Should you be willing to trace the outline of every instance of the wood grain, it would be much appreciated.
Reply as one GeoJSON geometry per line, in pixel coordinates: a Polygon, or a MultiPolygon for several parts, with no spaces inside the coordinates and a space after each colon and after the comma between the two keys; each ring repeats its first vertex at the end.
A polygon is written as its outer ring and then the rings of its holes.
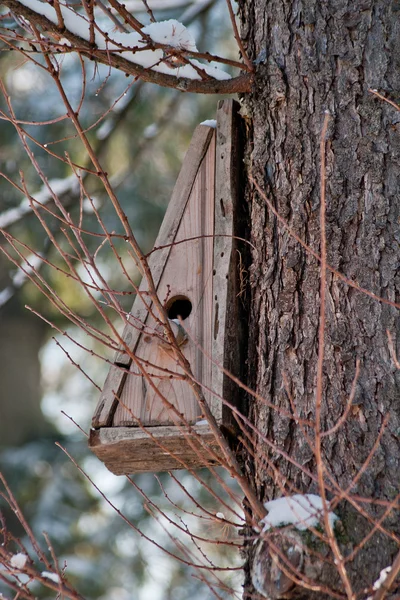
{"type": "MultiPolygon", "coordinates": [[[[152,253],[149,259],[149,264],[155,285],[158,285],[171,249],[169,245],[173,242],[198,171],[199,166],[205,155],[214,132],[211,128],[199,125],[194,132],[190,145],[186,154],[168,207],[154,247],[167,246],[152,253]]],[[[112,367],[106,381],[92,420],[92,427],[98,427],[110,425],[118,402],[114,394],[119,395],[125,380],[125,374],[119,367],[129,368],[131,361],[130,356],[121,349],[117,354],[114,361],[118,366],[112,367]]],[[[130,319],[131,323],[125,326],[122,337],[131,352],[134,352],[143,326],[148,316],[148,309],[138,295],[133,305],[130,319]]],[[[147,281],[143,279],[138,291],[145,294],[148,290],[147,281]]]]}
{"type": "Polygon", "coordinates": [[[211,400],[211,408],[216,419],[227,427],[231,422],[231,414],[220,398],[225,398],[232,404],[237,404],[238,389],[224,373],[222,367],[237,376],[240,371],[240,361],[241,357],[240,346],[241,316],[239,312],[239,276],[237,242],[234,236],[236,231],[238,196],[238,184],[240,164],[238,160],[239,151],[238,118],[238,104],[231,99],[219,102],[217,113],[216,176],[215,185],[215,225],[212,328],[213,341],[212,386],[215,393],[211,400]]]}
{"type": "Polygon", "coordinates": [[[163,471],[186,468],[196,468],[218,464],[217,459],[207,451],[207,446],[217,453],[219,447],[207,425],[192,427],[198,436],[181,431],[176,427],[149,427],[146,432],[139,428],[127,427],[106,427],[95,430],[91,429],[89,444],[91,449],[106,465],[108,469],[117,475],[133,473],[163,471]]]}
{"type": "Polygon", "coordinates": [[[118,403],[117,399],[121,394],[127,373],[128,372],[117,366],[112,366],[110,369],[104,384],[103,389],[92,419],[92,427],[102,427],[112,425],[113,415],[118,403]]]}
{"type": "MultiPolygon", "coordinates": [[[[212,370],[210,358],[212,353],[211,332],[213,254],[215,155],[215,136],[213,136],[208,147],[206,154],[200,165],[173,242],[182,242],[171,246],[157,289],[161,303],[168,305],[175,297],[185,297],[192,303],[192,311],[183,324],[188,333],[189,339],[182,349],[191,366],[195,378],[210,388],[212,370]]],[[[173,356],[154,334],[158,327],[153,315],[149,313],[134,354],[143,364],[156,389],[141,374],[137,365],[132,362],[113,421],[114,426],[137,425],[136,417],[144,425],[165,425],[185,421],[193,424],[200,416],[200,410],[190,385],[180,377],[185,375],[173,356]],[[177,410],[183,421],[160,396],[164,396],[177,410]]]]}
{"type": "MultiPolygon", "coordinates": [[[[214,132],[212,128],[199,125],[194,132],[190,145],[186,154],[155,244],[155,248],[166,246],[152,253],[148,261],[152,274],[155,286],[157,287],[172,248],[171,244],[174,240],[197,175],[199,167],[205,155],[214,132]]],[[[132,325],[126,325],[122,337],[131,351],[135,349],[140,333],[140,325],[145,322],[148,312],[148,308],[138,296],[132,307],[132,325]]],[[[131,362],[130,356],[122,351],[116,355],[115,362],[121,365],[129,366],[131,362]]],[[[146,279],[142,281],[138,292],[146,294],[148,287],[146,279]]]]}

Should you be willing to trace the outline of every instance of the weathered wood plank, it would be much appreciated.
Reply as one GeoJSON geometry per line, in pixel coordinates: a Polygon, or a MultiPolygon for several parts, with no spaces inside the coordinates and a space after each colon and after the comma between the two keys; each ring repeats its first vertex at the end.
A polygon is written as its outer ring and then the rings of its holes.
{"type": "MultiPolygon", "coordinates": [[[[191,366],[195,377],[207,387],[211,387],[211,362],[212,344],[211,331],[214,207],[215,153],[215,136],[213,136],[205,156],[200,165],[176,235],[173,240],[176,244],[171,247],[157,290],[161,302],[168,307],[175,298],[186,298],[192,304],[192,311],[184,321],[184,326],[187,330],[189,339],[181,349],[191,366]]],[[[136,416],[144,426],[173,424],[181,421],[161,398],[160,393],[172,404],[188,423],[194,423],[200,417],[200,410],[195,396],[188,382],[179,378],[184,372],[177,365],[173,353],[169,353],[154,334],[158,325],[150,314],[136,347],[135,354],[143,363],[157,390],[142,376],[136,364],[132,363],[114,416],[113,425],[137,425],[136,416]],[[179,377],[168,375],[166,369],[179,377]]]]}
{"type": "MultiPolygon", "coordinates": [[[[233,100],[224,100],[219,103],[217,114],[216,173],[215,186],[215,219],[213,297],[212,325],[213,331],[213,347],[212,386],[215,393],[211,400],[211,409],[218,422],[223,422],[223,404],[219,397],[224,397],[227,391],[226,386],[230,389],[228,378],[224,374],[221,367],[238,372],[235,363],[240,361],[238,305],[238,277],[236,242],[234,238],[237,200],[237,182],[239,165],[236,159],[238,137],[235,104],[233,100]]],[[[233,398],[226,396],[231,403],[233,398]]]]}
{"type": "Polygon", "coordinates": [[[207,445],[217,453],[219,447],[207,425],[193,426],[194,431],[201,437],[201,443],[194,434],[183,433],[176,427],[149,427],[147,432],[139,428],[127,427],[105,427],[95,430],[91,430],[89,444],[91,449],[105,464],[110,471],[117,475],[133,473],[165,471],[186,468],[196,468],[218,464],[214,457],[207,450],[207,445]]]}
{"type": "MultiPolygon", "coordinates": [[[[171,251],[171,244],[175,237],[186,205],[194,184],[200,164],[205,155],[214,132],[211,128],[199,124],[194,133],[190,145],[186,154],[165,215],[154,247],[169,246],[152,253],[149,259],[149,266],[151,270],[156,289],[171,251]]],[[[129,348],[134,352],[140,333],[140,325],[145,322],[149,310],[138,295],[132,307],[132,318],[133,326],[126,324],[122,337],[129,348]]],[[[131,363],[130,356],[122,351],[116,355],[115,362],[128,367],[131,363]]],[[[140,292],[148,292],[147,280],[143,279],[139,289],[140,292]]]]}
{"type": "MultiPolygon", "coordinates": [[[[216,137],[213,130],[202,125],[197,128],[185,160],[155,246],[173,245],[153,253],[149,261],[159,298],[169,311],[172,298],[183,296],[192,303],[192,311],[183,322],[190,338],[182,347],[197,380],[214,391],[215,395],[204,393],[220,426],[229,426],[231,421],[230,411],[222,405],[221,396],[234,405],[239,401],[238,389],[222,371],[220,365],[236,374],[240,371],[239,255],[236,240],[238,216],[238,153],[239,133],[237,109],[233,100],[219,102],[216,137]]],[[[182,416],[167,408],[126,354],[117,354],[116,361],[127,369],[111,368],[94,416],[89,445],[95,454],[116,474],[177,469],[185,467],[196,468],[216,462],[215,457],[206,454],[200,440],[182,425],[183,420],[193,424],[192,428],[219,454],[219,447],[208,425],[196,425],[201,417],[196,400],[188,384],[179,378],[181,372],[167,345],[153,335],[157,327],[159,337],[163,332],[138,294],[132,310],[132,324],[126,327],[122,337],[131,350],[145,361],[143,365],[160,391],[182,416]]],[[[147,286],[144,280],[139,290],[146,292],[147,286]]]]}
{"type": "Polygon", "coordinates": [[[122,391],[127,374],[128,373],[118,366],[112,366],[110,369],[104,384],[103,389],[92,419],[92,427],[100,427],[111,426],[113,417],[118,401],[116,397],[119,397],[122,391]]]}
{"type": "MultiPolygon", "coordinates": [[[[155,247],[171,244],[175,236],[196,177],[199,166],[206,153],[214,131],[208,127],[199,125],[196,129],[185,157],[168,207],[156,241],[155,247]]],[[[119,395],[125,380],[125,373],[119,368],[111,368],[95,411],[92,422],[93,427],[105,426],[111,424],[117,403],[115,394],[119,395]]],[[[135,350],[142,328],[148,315],[148,309],[138,296],[135,301],[132,310],[132,325],[126,325],[122,337],[131,351],[135,350]]],[[[149,260],[149,264],[156,287],[162,275],[165,264],[171,251],[171,247],[167,247],[152,254],[149,260]]],[[[128,368],[131,363],[129,355],[122,352],[118,352],[114,361],[117,365],[128,368]]],[[[147,283],[144,279],[139,288],[142,293],[148,291],[147,283]]]]}

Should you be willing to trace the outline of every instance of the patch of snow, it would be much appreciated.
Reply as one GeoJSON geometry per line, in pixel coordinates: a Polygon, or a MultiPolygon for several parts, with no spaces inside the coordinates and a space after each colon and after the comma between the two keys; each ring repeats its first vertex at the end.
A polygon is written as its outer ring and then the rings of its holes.
{"type": "Polygon", "coordinates": [[[56,583],[60,583],[60,579],[58,575],[58,574],[51,572],[47,571],[43,571],[41,574],[42,577],[49,579],[54,582],[56,583]]]}
{"type": "MultiPolygon", "coordinates": [[[[25,198],[18,207],[7,210],[0,214],[0,228],[5,228],[10,226],[22,218],[26,214],[32,211],[29,200],[25,198]]],[[[55,178],[49,181],[48,184],[53,193],[58,196],[69,191],[73,193],[79,191],[79,183],[75,174],[73,174],[65,178],[55,178]]],[[[37,203],[46,203],[52,199],[52,195],[47,185],[43,185],[37,193],[31,195],[37,203]]]]}
{"type": "Polygon", "coordinates": [[[199,425],[207,425],[208,423],[209,422],[205,419],[202,419],[198,421],[194,424],[199,425]]]}
{"type": "Polygon", "coordinates": [[[221,512],[217,512],[215,516],[220,519],[225,519],[225,517],[223,513],[221,512]]]}
{"type": "Polygon", "coordinates": [[[31,208],[28,199],[24,199],[18,207],[9,209],[0,214],[0,227],[5,228],[11,225],[18,220],[28,213],[31,212],[31,208]]]}
{"type": "Polygon", "coordinates": [[[101,203],[100,199],[96,197],[92,197],[91,200],[87,197],[86,196],[83,200],[82,205],[83,212],[90,214],[94,213],[94,209],[98,210],[100,208],[101,204],[101,203]]]}
{"type": "Polygon", "coordinates": [[[197,52],[195,41],[188,29],[180,22],[174,19],[173,19],[152,23],[142,29],[142,32],[150,37],[154,42],[167,45],[179,49],[197,52]]]}
{"type": "MultiPolygon", "coordinates": [[[[191,0],[168,0],[168,6],[166,6],[165,0],[148,0],[148,4],[152,10],[165,10],[166,8],[169,10],[179,7],[186,6],[191,0]]],[[[146,8],[141,0],[128,0],[123,3],[128,11],[132,12],[146,12],[146,8]]],[[[115,12],[114,10],[111,12],[115,12]]]]}
{"type": "MultiPolygon", "coordinates": [[[[124,33],[111,31],[106,34],[95,30],[95,44],[99,49],[113,52],[138,65],[161,73],[200,81],[201,77],[192,65],[202,69],[214,79],[221,80],[231,79],[230,75],[214,64],[204,64],[194,59],[182,67],[174,69],[164,62],[164,54],[162,50],[145,50],[146,40],[137,32],[124,33]]],[[[184,25],[175,19],[150,24],[142,29],[143,34],[149,35],[154,42],[166,44],[177,49],[183,49],[195,52],[197,50],[195,42],[191,34],[184,25]]],[[[67,30],[87,41],[90,41],[90,25],[88,19],[82,15],[60,4],[61,13],[67,30]]],[[[58,20],[55,10],[52,6],[38,0],[21,0],[22,4],[49,19],[52,23],[57,24],[58,20]]]]}
{"type": "Polygon", "coordinates": [[[48,4],[45,3],[38,0],[21,0],[21,4],[29,8],[35,12],[44,16],[54,23],[57,23],[57,17],[54,8],[48,4]]]}
{"type": "Polygon", "coordinates": [[[34,272],[39,268],[43,261],[42,257],[39,255],[31,254],[21,263],[21,267],[25,270],[18,270],[12,279],[14,287],[18,288],[22,286],[25,282],[28,277],[28,275],[34,272]]]}
{"type": "Polygon", "coordinates": [[[0,307],[1,307],[6,304],[9,300],[14,294],[14,289],[10,286],[8,287],[3,289],[0,293],[0,307]]]}
{"type": "Polygon", "coordinates": [[[26,554],[20,552],[12,556],[10,562],[11,567],[15,568],[22,569],[24,568],[28,557],[27,556],[26,554]]]}
{"type": "MultiPolygon", "coordinates": [[[[315,526],[323,519],[323,505],[321,496],[313,494],[295,494],[295,495],[281,498],[267,502],[264,505],[269,514],[261,521],[264,525],[263,532],[269,530],[270,528],[289,524],[293,524],[297,529],[302,531],[315,526]]],[[[332,527],[338,518],[333,512],[329,512],[329,522],[332,527]]]]}
{"type": "MultiPolygon", "coordinates": [[[[231,76],[226,72],[219,68],[218,66],[211,63],[208,65],[202,63],[194,59],[190,61],[192,65],[198,66],[198,68],[204,69],[207,74],[214,78],[218,80],[224,80],[231,79],[231,76]]],[[[200,78],[199,74],[197,78],[200,78]]]]}
{"type": "Polygon", "coordinates": [[[147,139],[150,139],[154,137],[158,134],[159,128],[157,124],[156,123],[152,123],[144,129],[143,133],[143,137],[147,139]]]}
{"type": "MultiPolygon", "coordinates": [[[[391,572],[392,566],[385,567],[387,568],[382,569],[378,578],[374,583],[373,586],[373,590],[376,591],[381,587],[386,580],[389,573],[391,572]]],[[[373,600],[373,596],[369,596],[365,599],[368,600],[373,600]]]]}
{"type": "MultiPolygon", "coordinates": [[[[128,32],[130,33],[115,31],[109,31],[106,38],[106,36],[99,32],[96,33],[96,44],[99,49],[103,49],[114,50],[127,48],[138,49],[141,43],[143,43],[142,36],[136,32],[128,32]]],[[[152,51],[145,51],[140,53],[140,54],[144,55],[152,53],[152,51]]],[[[120,53],[126,57],[127,52],[122,52],[120,53]]]]}
{"type": "Polygon", "coordinates": [[[376,590],[380,588],[387,578],[388,574],[391,572],[392,566],[389,566],[381,570],[379,577],[375,582],[373,585],[373,589],[376,590]]]}
{"type": "MultiPolygon", "coordinates": [[[[64,5],[60,3],[60,8],[66,29],[70,32],[88,41],[90,38],[89,27],[89,23],[88,19],[64,5]]],[[[21,4],[29,8],[35,12],[44,16],[54,24],[58,24],[58,18],[55,10],[53,6],[44,2],[37,0],[21,0],[21,4]]]]}
{"type": "Polygon", "coordinates": [[[106,138],[114,128],[114,123],[113,119],[109,119],[103,123],[99,128],[96,133],[96,135],[97,139],[102,140],[106,138]]]}
{"type": "MultiPolygon", "coordinates": [[[[52,190],[54,194],[60,194],[64,193],[68,191],[77,191],[79,188],[79,184],[76,176],[77,175],[73,174],[68,177],[64,178],[56,178],[49,181],[49,185],[52,190]]],[[[50,193],[47,186],[43,186],[40,192],[34,196],[36,200],[42,202],[43,200],[41,196],[43,195],[48,197],[50,193]]]]}
{"type": "Polygon", "coordinates": [[[200,123],[200,125],[204,125],[212,128],[216,128],[217,124],[216,120],[212,119],[208,120],[206,120],[200,123]]]}

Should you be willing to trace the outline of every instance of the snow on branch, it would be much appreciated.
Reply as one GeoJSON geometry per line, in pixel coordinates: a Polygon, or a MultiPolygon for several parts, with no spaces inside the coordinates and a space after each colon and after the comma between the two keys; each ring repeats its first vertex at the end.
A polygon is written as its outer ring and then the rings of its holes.
{"type": "MultiPolygon", "coordinates": [[[[166,87],[171,87],[184,91],[203,93],[232,93],[249,91],[251,82],[251,72],[234,78],[215,64],[201,62],[192,56],[198,54],[195,42],[192,36],[183,24],[173,19],[152,24],[132,32],[103,31],[94,20],[59,3],[57,7],[38,0],[4,0],[3,4],[18,16],[22,17],[57,40],[57,52],[77,51],[84,56],[116,68],[147,81],[166,87]]],[[[234,61],[225,61],[217,57],[219,61],[231,64],[234,61]]],[[[45,40],[41,35],[40,41],[45,40]]],[[[31,41],[38,43],[37,39],[31,41]]]]}
{"type": "Polygon", "coordinates": [[[12,278],[12,284],[0,291],[0,308],[3,306],[12,298],[16,291],[22,287],[28,279],[30,275],[36,273],[39,269],[43,262],[42,256],[39,254],[32,254],[25,259],[25,265],[23,263],[12,278]]]}
{"type": "MultiPolygon", "coordinates": [[[[34,196],[35,205],[45,205],[53,200],[53,194],[61,195],[70,192],[76,194],[80,188],[75,174],[73,174],[65,178],[59,178],[50,180],[47,185],[43,185],[39,191],[34,196]]],[[[24,198],[17,207],[10,208],[2,213],[0,213],[0,229],[5,229],[10,227],[18,222],[27,215],[33,213],[33,206],[31,202],[28,198],[24,198]]]]}
{"type": "MultiPolygon", "coordinates": [[[[184,7],[192,3],[192,0],[168,0],[168,4],[167,8],[165,0],[155,0],[147,2],[152,10],[172,10],[178,8],[184,7]]],[[[124,4],[128,11],[134,12],[146,12],[146,9],[142,1],[143,0],[128,0],[124,4]]]]}

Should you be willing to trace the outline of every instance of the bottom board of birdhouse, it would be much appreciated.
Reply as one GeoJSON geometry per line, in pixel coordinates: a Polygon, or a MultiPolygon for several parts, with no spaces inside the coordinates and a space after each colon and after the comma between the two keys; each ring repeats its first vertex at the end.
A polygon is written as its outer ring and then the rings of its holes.
{"type": "Polygon", "coordinates": [[[207,423],[191,427],[191,433],[185,427],[165,426],[149,427],[145,430],[131,427],[107,427],[91,431],[89,444],[92,451],[107,465],[108,469],[116,475],[154,471],[163,471],[186,468],[191,469],[219,464],[218,455],[220,448],[207,423]]]}

